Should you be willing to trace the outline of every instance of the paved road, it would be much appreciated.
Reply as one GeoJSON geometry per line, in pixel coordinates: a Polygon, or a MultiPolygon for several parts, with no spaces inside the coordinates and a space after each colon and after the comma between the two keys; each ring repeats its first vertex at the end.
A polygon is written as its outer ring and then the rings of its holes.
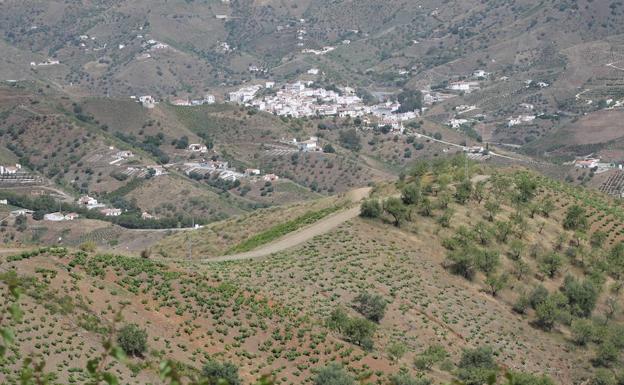
{"type": "MultiPolygon", "coordinates": [[[[203,262],[218,262],[235,261],[265,257],[275,253],[280,252],[304,243],[319,235],[327,233],[344,223],[358,216],[360,211],[359,205],[358,205],[331,215],[318,221],[311,225],[294,232],[288,234],[278,240],[248,252],[217,257],[200,259],[203,262]]],[[[348,193],[347,196],[352,202],[356,203],[369,196],[371,188],[361,188],[348,193]]]]}

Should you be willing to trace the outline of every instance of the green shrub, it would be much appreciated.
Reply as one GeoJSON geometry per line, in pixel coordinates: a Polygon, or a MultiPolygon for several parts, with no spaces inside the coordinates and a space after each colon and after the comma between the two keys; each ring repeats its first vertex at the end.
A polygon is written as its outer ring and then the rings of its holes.
{"type": "Polygon", "coordinates": [[[119,331],[117,339],[119,346],[123,349],[125,353],[131,356],[142,356],[147,349],[147,332],[139,328],[139,326],[135,324],[130,324],[125,326],[119,331]]]}

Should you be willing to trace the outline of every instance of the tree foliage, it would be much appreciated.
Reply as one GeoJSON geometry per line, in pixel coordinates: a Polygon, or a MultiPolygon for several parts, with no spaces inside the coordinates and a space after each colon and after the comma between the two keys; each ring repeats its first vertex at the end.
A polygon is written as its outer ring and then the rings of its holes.
{"type": "Polygon", "coordinates": [[[119,345],[124,351],[127,354],[131,356],[141,356],[147,351],[147,333],[144,329],[140,329],[137,324],[127,324],[118,332],[117,341],[119,345]]]}

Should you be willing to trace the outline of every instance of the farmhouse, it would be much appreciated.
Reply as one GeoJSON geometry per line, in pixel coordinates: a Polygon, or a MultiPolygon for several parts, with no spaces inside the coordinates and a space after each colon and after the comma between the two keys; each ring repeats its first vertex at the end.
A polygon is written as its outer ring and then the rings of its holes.
{"type": "Polygon", "coordinates": [[[246,87],[237,90],[239,91],[230,92],[228,96],[229,96],[229,101],[235,103],[242,104],[252,100],[261,87],[257,85],[246,87]]]}
{"type": "Polygon", "coordinates": [[[49,221],[55,222],[66,221],[71,221],[79,217],[78,213],[73,213],[63,214],[59,212],[54,212],[56,213],[49,213],[44,215],[44,220],[49,221]]]}
{"type": "Polygon", "coordinates": [[[476,79],[484,79],[489,77],[490,75],[491,74],[483,70],[477,70],[473,72],[472,76],[476,79]]]}
{"type": "Polygon", "coordinates": [[[279,177],[277,175],[273,174],[265,174],[263,178],[264,181],[270,181],[270,182],[279,180],[279,177]]]}
{"type": "Polygon", "coordinates": [[[534,115],[521,115],[517,117],[516,118],[512,117],[509,119],[508,124],[507,122],[508,127],[512,127],[518,125],[532,122],[537,117],[534,115]]]}
{"type": "Polygon", "coordinates": [[[171,102],[172,105],[177,106],[191,106],[191,104],[189,100],[188,99],[178,98],[177,99],[173,99],[171,102]]]}
{"type": "Polygon", "coordinates": [[[261,171],[258,169],[249,169],[249,168],[245,170],[245,175],[248,176],[255,176],[260,175],[261,171]]]}
{"type": "Polygon", "coordinates": [[[15,164],[15,166],[1,166],[0,164],[0,175],[13,175],[17,173],[23,167],[19,164],[15,164]]]}
{"type": "Polygon", "coordinates": [[[316,151],[318,147],[318,137],[310,137],[310,139],[308,140],[296,143],[300,151],[308,152],[309,151],[316,151]]]}
{"type": "Polygon", "coordinates": [[[23,216],[27,215],[31,215],[35,212],[33,210],[23,209],[16,209],[18,210],[11,211],[10,216],[13,217],[23,216]]]}
{"type": "Polygon", "coordinates": [[[600,160],[601,159],[593,158],[584,158],[582,159],[576,159],[574,163],[575,167],[579,168],[588,169],[592,169],[598,167],[600,160]]]}
{"type": "Polygon", "coordinates": [[[119,216],[122,214],[122,210],[121,209],[113,208],[105,208],[99,211],[101,213],[107,217],[119,216]]]}
{"type": "Polygon", "coordinates": [[[448,125],[452,128],[457,129],[461,127],[463,125],[470,122],[466,119],[450,119],[448,123],[448,125]]]}
{"type": "Polygon", "coordinates": [[[479,89],[479,83],[474,81],[457,81],[459,82],[455,82],[449,83],[449,84],[447,88],[450,90],[467,92],[468,93],[475,89],[479,89]]]}
{"type": "Polygon", "coordinates": [[[125,159],[129,158],[134,157],[134,154],[130,151],[118,151],[120,152],[116,153],[114,157],[117,158],[121,159],[125,159]]]}
{"type": "Polygon", "coordinates": [[[208,151],[208,150],[207,146],[200,144],[191,144],[188,146],[188,150],[192,152],[197,152],[204,153],[208,151]]]}
{"type": "Polygon", "coordinates": [[[148,95],[144,95],[146,96],[140,96],[139,98],[139,102],[146,108],[151,109],[155,108],[156,103],[155,99],[152,96],[148,95]]]}
{"type": "Polygon", "coordinates": [[[77,204],[85,206],[89,209],[104,207],[104,205],[100,203],[94,198],[87,195],[80,197],[77,204]]]}

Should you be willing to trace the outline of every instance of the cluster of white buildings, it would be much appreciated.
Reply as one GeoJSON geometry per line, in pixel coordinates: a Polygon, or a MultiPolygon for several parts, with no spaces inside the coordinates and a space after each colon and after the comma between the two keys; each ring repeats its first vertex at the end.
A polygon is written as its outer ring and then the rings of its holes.
{"type": "Polygon", "coordinates": [[[49,213],[44,215],[44,220],[49,221],[55,222],[66,221],[71,221],[78,218],[80,214],[74,213],[70,213],[64,214],[60,212],[57,212],[53,213],[49,213]]]}
{"type": "Polygon", "coordinates": [[[220,179],[227,181],[235,181],[244,178],[246,175],[230,168],[228,162],[222,161],[204,161],[206,162],[190,163],[184,163],[185,171],[186,175],[197,174],[204,175],[208,174],[215,175],[220,179]]]}
{"type": "Polygon", "coordinates": [[[108,217],[113,216],[119,216],[122,214],[122,210],[117,208],[107,208],[105,204],[98,202],[98,200],[88,195],[85,195],[78,199],[78,204],[85,207],[90,210],[99,209],[100,213],[108,217]]]}
{"type": "Polygon", "coordinates": [[[157,103],[155,99],[150,95],[144,95],[146,96],[141,96],[137,99],[142,105],[142,106],[146,108],[151,109],[155,108],[155,107],[157,103]]]}
{"type": "Polygon", "coordinates": [[[242,173],[234,169],[229,167],[229,163],[225,161],[207,161],[192,163],[184,163],[184,171],[187,175],[196,174],[204,176],[209,174],[225,181],[234,181],[249,178],[260,177],[265,181],[274,181],[279,179],[279,177],[273,174],[262,175],[262,173],[259,169],[249,168],[242,173]]]}
{"type": "Polygon", "coordinates": [[[203,99],[189,99],[177,98],[172,100],[170,104],[177,106],[193,106],[210,105],[215,104],[216,100],[214,95],[210,94],[206,94],[203,99]]]}
{"type": "Polygon", "coordinates": [[[61,61],[57,60],[48,59],[47,61],[36,63],[38,62],[31,62],[30,65],[32,67],[44,67],[48,66],[59,65],[61,61]]]}
{"type": "Polygon", "coordinates": [[[13,166],[8,166],[0,165],[0,175],[14,175],[23,168],[20,164],[16,164],[13,166]]]}
{"type": "Polygon", "coordinates": [[[403,113],[396,112],[400,107],[399,103],[390,101],[381,104],[370,106],[365,105],[361,98],[356,95],[355,90],[349,87],[342,88],[340,93],[335,91],[322,88],[310,88],[311,82],[299,82],[287,84],[281,89],[274,93],[261,97],[255,97],[262,87],[258,85],[246,87],[229,94],[229,101],[254,107],[260,110],[272,113],[279,116],[303,117],[310,116],[327,116],[354,117],[371,116],[376,117],[378,125],[390,125],[397,130],[402,127],[401,122],[419,117],[419,113],[415,111],[403,113]]]}
{"type": "Polygon", "coordinates": [[[518,125],[530,123],[536,119],[536,115],[528,115],[524,114],[526,115],[520,115],[516,117],[511,117],[508,122],[507,125],[509,127],[517,126],[518,125]]]}
{"type": "Polygon", "coordinates": [[[473,91],[480,89],[480,83],[477,81],[459,81],[455,82],[452,82],[448,84],[447,89],[454,91],[464,92],[466,93],[470,93],[473,91]]]}
{"type": "MultiPolygon", "coordinates": [[[[244,104],[253,100],[256,95],[262,88],[260,85],[254,85],[252,86],[248,86],[235,91],[228,94],[229,101],[240,104],[244,104]]],[[[265,88],[271,88],[266,86],[265,86],[265,88]]]]}
{"type": "Polygon", "coordinates": [[[302,141],[297,141],[297,139],[293,139],[292,143],[298,147],[299,151],[306,152],[310,152],[320,150],[318,137],[311,136],[308,140],[302,141]]]}

